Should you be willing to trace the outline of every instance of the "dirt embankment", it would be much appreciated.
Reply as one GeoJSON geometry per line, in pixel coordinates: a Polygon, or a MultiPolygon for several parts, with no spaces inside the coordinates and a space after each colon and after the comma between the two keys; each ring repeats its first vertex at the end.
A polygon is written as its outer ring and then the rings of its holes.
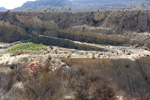
{"type": "Polygon", "coordinates": [[[88,74],[88,70],[92,70],[94,74],[95,73],[98,73],[99,75],[106,76],[112,79],[114,83],[116,83],[119,89],[126,92],[126,93],[131,95],[133,97],[137,97],[139,91],[144,90],[150,92],[150,74],[149,76],[150,67],[149,69],[150,61],[149,63],[150,58],[148,58],[144,57],[146,58],[142,58],[135,60],[137,61],[132,61],[128,59],[90,59],[84,58],[86,59],[74,58],[63,58],[62,61],[66,62],[69,66],[74,67],[80,66],[85,67],[86,67],[87,70],[86,71],[88,74]]]}

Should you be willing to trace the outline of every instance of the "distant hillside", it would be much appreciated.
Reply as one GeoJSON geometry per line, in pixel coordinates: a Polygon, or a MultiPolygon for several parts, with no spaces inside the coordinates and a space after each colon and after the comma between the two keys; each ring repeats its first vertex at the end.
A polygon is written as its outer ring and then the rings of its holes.
{"type": "Polygon", "coordinates": [[[112,9],[125,9],[142,8],[150,8],[150,1],[148,0],[38,0],[36,1],[31,1],[26,3],[21,7],[14,9],[15,10],[32,11],[91,11],[95,10],[112,9]]]}
{"type": "Polygon", "coordinates": [[[6,11],[7,9],[3,7],[0,7],[0,11],[6,11]]]}
{"type": "Polygon", "coordinates": [[[70,0],[38,0],[36,1],[30,1],[26,3],[21,7],[14,9],[16,10],[20,10],[31,11],[35,11],[33,10],[38,11],[49,10],[53,10],[54,7],[55,11],[57,7],[58,9],[64,7],[68,5],[72,5],[71,4],[70,0]]]}

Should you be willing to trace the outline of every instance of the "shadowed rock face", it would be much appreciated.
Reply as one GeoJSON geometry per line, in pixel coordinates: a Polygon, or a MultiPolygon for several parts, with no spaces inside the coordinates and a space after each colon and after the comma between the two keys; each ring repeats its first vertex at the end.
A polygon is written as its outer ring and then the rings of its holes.
{"type": "MultiPolygon", "coordinates": [[[[8,40],[6,37],[5,41],[4,40],[0,40],[1,42],[13,42],[9,41],[11,37],[10,38],[9,34],[18,34],[22,36],[20,37],[25,37],[21,33],[26,34],[25,36],[28,36],[28,39],[33,36],[41,35],[57,37],[61,37],[65,38],[67,33],[73,34],[71,39],[70,37],[69,39],[74,40],[78,37],[78,41],[83,41],[83,40],[87,42],[88,40],[82,38],[89,37],[92,37],[92,33],[93,34],[97,34],[108,35],[112,36],[113,34],[112,40],[114,37],[118,38],[123,39],[124,42],[120,43],[123,44],[127,43],[129,44],[134,42],[139,41],[135,43],[143,44],[141,45],[145,44],[144,40],[145,42],[149,37],[148,33],[150,32],[150,23],[149,25],[150,19],[150,10],[118,10],[116,11],[111,11],[91,12],[11,12],[9,11],[0,13],[0,19],[1,23],[9,23],[9,27],[5,27],[5,28],[4,32],[0,31],[0,35],[3,36],[5,35],[3,34],[7,34],[8,40]],[[17,31],[16,33],[12,32],[16,30],[17,29],[12,27],[18,27],[20,31],[17,31]],[[84,34],[84,37],[83,35],[81,39],[80,34],[84,34]],[[60,30],[66,30],[66,32],[62,31],[60,33],[60,30]],[[7,32],[7,31],[11,29],[11,32],[7,32]],[[90,33],[91,35],[87,35],[86,33],[90,33]],[[79,36],[76,36],[77,32],[79,36]],[[134,40],[132,41],[129,40],[134,40]],[[129,41],[127,42],[124,41],[129,41]]],[[[13,41],[15,41],[19,39],[27,39],[25,38],[18,38],[17,36],[13,38],[13,41]]],[[[111,41],[107,38],[103,39],[106,41],[111,41]]],[[[90,41],[90,42],[101,43],[101,42],[90,41]]],[[[109,42],[104,42],[104,44],[109,44],[109,42]]],[[[146,41],[146,45],[150,43],[149,42],[146,41]]],[[[116,41],[116,44],[121,44],[116,41]]],[[[4,28],[2,25],[0,26],[4,28]]]]}
{"type": "Polygon", "coordinates": [[[22,40],[28,39],[30,37],[28,33],[22,28],[18,26],[13,25],[8,22],[2,22],[1,20],[0,25],[0,34],[1,32],[0,37],[0,41],[5,42],[10,42],[22,40]]]}

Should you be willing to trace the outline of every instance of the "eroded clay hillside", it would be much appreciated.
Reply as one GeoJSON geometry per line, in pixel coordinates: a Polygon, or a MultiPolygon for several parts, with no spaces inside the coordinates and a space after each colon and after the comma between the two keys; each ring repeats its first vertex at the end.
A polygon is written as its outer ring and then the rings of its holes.
{"type": "Polygon", "coordinates": [[[147,44],[145,45],[149,47],[149,41],[150,23],[149,25],[150,19],[150,10],[119,10],[115,11],[111,11],[89,12],[13,12],[9,11],[0,13],[0,28],[1,26],[0,34],[1,38],[0,41],[3,42],[9,42],[26,39],[30,39],[34,36],[34,39],[40,35],[60,38],[78,41],[102,44],[120,45],[125,44],[138,44],[142,45],[147,44]]]}
{"type": "MultiPolygon", "coordinates": [[[[6,42],[0,44],[0,84],[0,100],[50,100],[99,100],[104,94],[106,99],[102,98],[102,100],[122,100],[118,98],[130,100],[139,100],[140,96],[147,95],[146,92],[150,93],[150,83],[149,79],[150,63],[150,34],[150,10],[116,10],[112,11],[90,12],[14,12],[10,11],[4,12],[0,12],[0,42],[6,42]],[[142,95],[138,95],[141,91],[145,91],[142,95]],[[34,44],[36,43],[44,43],[42,44],[34,44]],[[100,91],[96,92],[98,88],[100,91]],[[129,99],[132,98],[136,99],[129,99]]],[[[148,100],[150,97],[147,96],[148,100]]]]}

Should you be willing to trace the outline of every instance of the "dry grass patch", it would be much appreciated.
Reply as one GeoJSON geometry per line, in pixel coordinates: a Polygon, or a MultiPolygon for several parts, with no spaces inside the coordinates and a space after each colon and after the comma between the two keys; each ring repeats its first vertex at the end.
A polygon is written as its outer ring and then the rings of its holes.
{"type": "Polygon", "coordinates": [[[150,100],[150,93],[147,93],[147,92],[143,90],[139,92],[139,96],[140,100],[150,100]]]}

